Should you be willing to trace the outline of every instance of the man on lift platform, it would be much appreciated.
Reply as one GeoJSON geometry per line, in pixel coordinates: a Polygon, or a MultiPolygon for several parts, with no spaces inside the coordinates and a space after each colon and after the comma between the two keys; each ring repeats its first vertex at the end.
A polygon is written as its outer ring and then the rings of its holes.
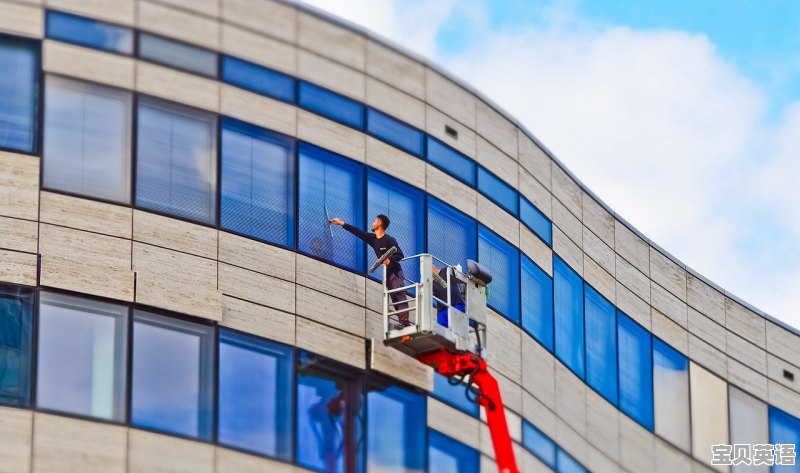
{"type": "MultiPolygon", "coordinates": [[[[391,236],[386,233],[391,220],[385,215],[381,214],[376,216],[371,225],[371,233],[365,232],[337,218],[331,218],[330,223],[342,226],[346,230],[358,237],[372,247],[378,259],[394,246],[398,249],[393,255],[382,262],[387,268],[387,279],[386,284],[389,289],[396,289],[405,286],[405,280],[402,268],[399,262],[404,256],[397,241],[391,236]]],[[[403,291],[391,294],[395,310],[403,310],[408,308],[407,298],[403,291]]],[[[409,312],[403,312],[399,314],[399,327],[410,325],[409,312]]]]}

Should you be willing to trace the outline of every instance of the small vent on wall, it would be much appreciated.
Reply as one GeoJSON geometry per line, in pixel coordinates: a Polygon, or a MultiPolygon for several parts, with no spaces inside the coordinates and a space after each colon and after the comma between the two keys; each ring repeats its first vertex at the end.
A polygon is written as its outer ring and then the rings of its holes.
{"type": "Polygon", "coordinates": [[[445,133],[450,137],[454,139],[458,139],[458,131],[455,129],[447,125],[445,125],[445,133]]]}
{"type": "Polygon", "coordinates": [[[787,380],[793,382],[794,380],[794,374],[791,372],[785,369],[783,371],[783,377],[787,380]]]}

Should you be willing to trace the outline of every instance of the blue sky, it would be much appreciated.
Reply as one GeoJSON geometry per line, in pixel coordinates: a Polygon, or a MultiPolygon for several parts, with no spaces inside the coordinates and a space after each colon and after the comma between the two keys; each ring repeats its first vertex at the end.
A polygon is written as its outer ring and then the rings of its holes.
{"type": "Polygon", "coordinates": [[[530,129],[583,183],[626,220],[681,261],[745,301],[794,326],[800,328],[800,187],[796,183],[800,168],[800,9],[791,1],[720,1],[546,0],[309,0],[311,4],[364,26],[430,60],[476,88],[530,129]]]}

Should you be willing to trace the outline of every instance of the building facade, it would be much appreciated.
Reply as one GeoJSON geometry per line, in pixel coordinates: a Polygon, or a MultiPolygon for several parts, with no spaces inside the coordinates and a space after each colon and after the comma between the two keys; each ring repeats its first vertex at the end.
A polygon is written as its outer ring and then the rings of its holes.
{"type": "Polygon", "coordinates": [[[363,228],[379,212],[392,217],[390,230],[408,255],[427,252],[455,265],[475,258],[493,271],[488,331],[489,363],[500,383],[520,468],[526,472],[797,472],[800,466],[787,465],[800,436],[800,339],[797,331],[767,316],[708,281],[646,239],[583,186],[534,136],[487,100],[433,66],[368,33],[305,7],[261,0],[0,0],[0,472],[496,472],[488,429],[463,389],[382,343],[381,285],[366,269],[373,257],[360,241],[326,221],[333,216],[363,228]],[[714,444],[761,445],[729,453],[735,466],[711,465],[714,444]]]}

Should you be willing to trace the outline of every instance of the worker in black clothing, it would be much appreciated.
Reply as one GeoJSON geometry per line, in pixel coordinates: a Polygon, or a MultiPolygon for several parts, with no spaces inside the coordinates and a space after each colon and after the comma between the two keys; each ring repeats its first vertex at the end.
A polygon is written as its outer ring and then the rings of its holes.
{"type": "MultiPolygon", "coordinates": [[[[381,214],[376,217],[371,225],[372,232],[365,232],[337,218],[332,218],[329,222],[341,226],[371,246],[378,258],[382,256],[387,250],[393,246],[397,247],[397,251],[390,257],[383,261],[383,265],[387,266],[387,279],[386,284],[389,289],[395,289],[405,286],[405,281],[403,271],[399,261],[405,257],[397,241],[391,236],[385,233],[391,221],[386,215],[381,214]]],[[[395,310],[404,310],[408,308],[407,297],[403,291],[391,293],[391,295],[395,310]]],[[[408,312],[402,312],[398,316],[400,326],[410,325],[408,312]]]]}

